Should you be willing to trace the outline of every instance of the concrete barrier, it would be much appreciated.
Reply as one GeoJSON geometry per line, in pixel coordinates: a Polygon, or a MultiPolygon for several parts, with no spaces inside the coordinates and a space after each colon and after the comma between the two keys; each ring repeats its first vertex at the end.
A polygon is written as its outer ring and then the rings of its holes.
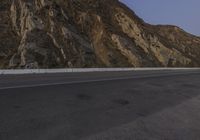
{"type": "Polygon", "coordinates": [[[36,74],[53,73],[60,73],[81,72],[105,72],[126,71],[142,71],[147,70],[145,71],[152,70],[200,70],[200,68],[63,68],[61,69],[6,69],[0,70],[0,75],[5,74],[36,74]]]}

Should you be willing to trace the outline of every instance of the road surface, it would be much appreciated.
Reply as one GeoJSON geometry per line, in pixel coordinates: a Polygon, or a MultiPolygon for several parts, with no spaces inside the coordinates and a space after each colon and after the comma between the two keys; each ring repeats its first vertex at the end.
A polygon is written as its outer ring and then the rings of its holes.
{"type": "Polygon", "coordinates": [[[0,140],[200,140],[200,71],[196,70],[166,70],[164,71],[144,71],[122,72],[65,73],[55,74],[9,75],[0,75],[0,140]]]}

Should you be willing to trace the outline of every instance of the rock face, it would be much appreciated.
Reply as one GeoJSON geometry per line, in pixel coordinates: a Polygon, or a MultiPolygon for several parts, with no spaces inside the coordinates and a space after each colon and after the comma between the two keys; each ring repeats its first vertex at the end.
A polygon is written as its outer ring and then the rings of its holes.
{"type": "Polygon", "coordinates": [[[138,17],[128,8],[117,0],[0,0],[0,68],[48,68],[71,67],[194,67],[200,66],[200,38],[187,33],[181,29],[175,26],[153,25],[148,24],[138,17]]]}

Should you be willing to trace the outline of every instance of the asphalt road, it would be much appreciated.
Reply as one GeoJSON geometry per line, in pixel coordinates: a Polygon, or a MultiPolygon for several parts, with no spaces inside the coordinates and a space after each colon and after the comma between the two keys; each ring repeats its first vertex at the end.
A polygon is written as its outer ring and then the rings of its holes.
{"type": "Polygon", "coordinates": [[[144,71],[122,72],[106,72],[84,73],[76,73],[25,75],[0,75],[0,140],[200,140],[200,71],[190,70],[179,70],[167,71],[144,71]]]}

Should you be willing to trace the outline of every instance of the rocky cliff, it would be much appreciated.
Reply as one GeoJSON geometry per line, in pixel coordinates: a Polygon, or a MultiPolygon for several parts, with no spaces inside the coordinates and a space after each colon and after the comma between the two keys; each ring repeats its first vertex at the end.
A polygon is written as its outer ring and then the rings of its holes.
{"type": "Polygon", "coordinates": [[[150,25],[146,23],[133,12],[117,0],[0,0],[0,68],[48,68],[71,67],[162,67],[187,67],[200,66],[200,38],[187,33],[181,29],[175,26],[154,25],[150,25]]]}

